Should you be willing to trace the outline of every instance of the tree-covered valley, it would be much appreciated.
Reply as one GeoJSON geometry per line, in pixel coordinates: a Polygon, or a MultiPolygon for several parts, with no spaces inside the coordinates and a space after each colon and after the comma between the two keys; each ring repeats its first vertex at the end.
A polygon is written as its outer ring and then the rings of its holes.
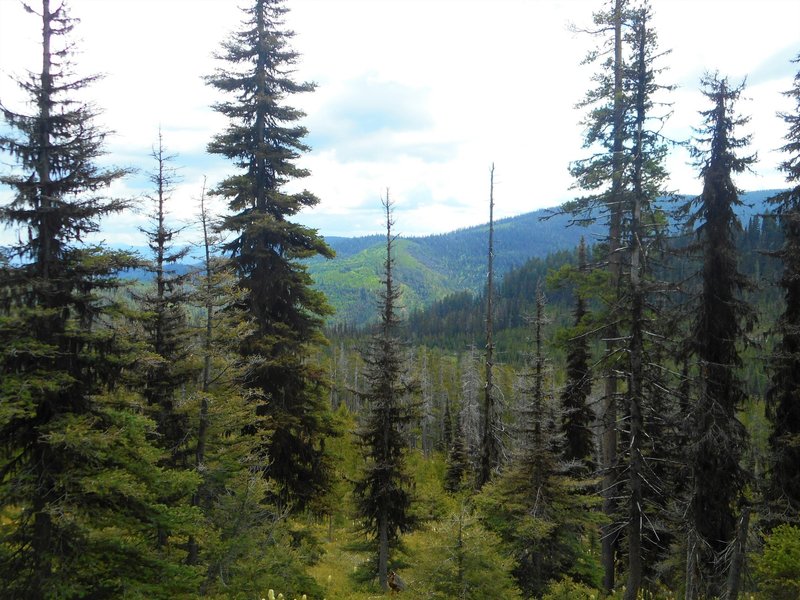
{"type": "Polygon", "coordinates": [[[16,81],[28,102],[17,107],[0,97],[3,200],[0,221],[13,235],[0,254],[0,599],[124,598],[362,599],[394,596],[439,599],[792,599],[800,597],[800,70],[786,93],[794,110],[775,115],[785,133],[781,167],[785,188],[744,192],[735,182],[755,164],[741,102],[745,85],[709,71],[698,84],[706,100],[690,140],[667,140],[662,129],[672,110],[669,53],[659,48],[649,1],[600,0],[585,32],[597,46],[585,60],[595,71],[577,105],[584,113],[584,147],[575,147],[573,199],[557,207],[495,220],[495,165],[486,170],[486,224],[430,236],[405,236],[391,185],[379,196],[382,234],[365,237],[325,237],[295,217],[318,206],[323,190],[305,190],[308,130],[294,99],[314,92],[315,84],[295,77],[301,51],[286,23],[288,0],[250,0],[241,10],[241,26],[222,41],[206,76],[222,126],[204,149],[230,166],[227,176],[198,188],[192,227],[171,218],[182,160],[160,129],[151,150],[147,198],[118,197],[113,190],[132,170],[114,166],[90,91],[99,76],[83,74],[74,45],[81,27],[65,1],[41,0],[24,5],[40,24],[41,65],[16,81]],[[136,250],[95,241],[106,223],[137,210],[146,213],[145,246],[136,250]],[[677,144],[689,147],[703,192],[692,197],[670,190],[665,159],[677,144]]]}

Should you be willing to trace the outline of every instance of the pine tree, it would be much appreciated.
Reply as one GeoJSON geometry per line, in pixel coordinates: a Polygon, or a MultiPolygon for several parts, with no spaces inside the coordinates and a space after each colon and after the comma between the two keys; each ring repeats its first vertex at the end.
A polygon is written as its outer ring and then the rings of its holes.
{"type": "Polygon", "coordinates": [[[691,448],[692,488],[690,504],[691,529],[697,537],[697,552],[692,556],[687,571],[693,578],[695,570],[700,579],[687,585],[710,597],[721,594],[724,579],[720,559],[726,548],[734,540],[736,527],[736,504],[740,501],[745,481],[745,474],[740,463],[746,440],[746,433],[736,414],[746,396],[745,386],[736,371],[742,365],[739,350],[749,322],[753,319],[752,310],[741,298],[741,292],[749,284],[738,268],[734,235],[741,227],[733,208],[740,203],[738,190],[732,180],[732,175],[744,171],[756,159],[752,156],[738,156],[749,141],[749,137],[735,137],[735,130],[749,121],[736,113],[734,108],[744,86],[731,87],[726,79],[714,74],[702,78],[703,93],[714,106],[701,113],[705,121],[693,152],[703,180],[703,190],[690,222],[696,225],[697,248],[701,256],[700,290],[689,347],[698,364],[697,398],[692,413],[694,442],[691,448]]]}
{"type": "Polygon", "coordinates": [[[383,204],[386,216],[386,258],[384,264],[384,288],[380,297],[380,318],[379,329],[372,339],[369,351],[364,358],[368,368],[366,390],[359,394],[369,407],[368,417],[360,435],[367,461],[364,474],[355,487],[358,511],[364,530],[372,541],[377,544],[376,572],[381,588],[386,592],[390,552],[398,543],[400,534],[410,530],[415,521],[411,511],[410,477],[405,468],[405,457],[409,444],[405,428],[418,417],[407,396],[417,388],[407,375],[401,343],[397,337],[400,322],[397,311],[400,292],[394,279],[394,267],[391,204],[388,192],[383,204]]]}
{"type": "Polygon", "coordinates": [[[663,478],[664,465],[674,463],[673,446],[668,438],[665,415],[675,395],[660,365],[667,354],[663,348],[675,334],[662,324],[670,317],[662,303],[655,300],[669,290],[669,285],[655,276],[666,245],[664,208],[656,207],[656,199],[666,195],[664,185],[667,175],[663,165],[667,149],[660,132],[665,115],[654,114],[654,97],[657,92],[672,89],[658,84],[656,60],[659,56],[656,37],[651,27],[652,16],[648,3],[631,12],[629,40],[631,55],[626,75],[632,99],[631,138],[629,227],[626,233],[623,301],[627,336],[624,344],[627,355],[625,406],[627,427],[625,450],[621,457],[627,471],[626,483],[628,570],[625,598],[636,599],[648,566],[657,564],[665,550],[660,515],[667,500],[663,478]]]}
{"type": "Polygon", "coordinates": [[[468,486],[469,476],[472,471],[463,431],[463,427],[460,419],[457,421],[456,428],[447,457],[447,464],[444,479],[444,488],[449,492],[456,493],[468,486]]]}
{"type": "Polygon", "coordinates": [[[586,485],[571,479],[561,455],[563,444],[560,415],[554,399],[547,393],[549,376],[544,353],[545,298],[541,286],[537,286],[536,312],[531,321],[534,347],[529,359],[521,392],[521,410],[518,417],[520,446],[515,457],[491,484],[485,487],[476,501],[486,525],[511,547],[516,564],[513,573],[525,597],[540,597],[549,581],[567,575],[594,585],[597,571],[582,542],[597,515],[588,509],[596,503],[585,493],[586,485]]]}
{"type": "Polygon", "coordinates": [[[657,259],[664,254],[666,217],[654,201],[664,193],[666,144],[659,132],[668,114],[657,114],[656,94],[671,88],[657,83],[657,41],[650,25],[650,9],[647,1],[634,9],[621,0],[616,0],[609,11],[596,14],[595,23],[608,35],[606,45],[588,57],[590,61],[605,57],[601,72],[595,76],[596,87],[588,93],[583,105],[590,109],[585,143],[598,149],[590,158],[574,163],[572,171],[580,187],[593,193],[564,206],[580,222],[591,222],[601,217],[608,223],[609,233],[605,244],[606,282],[591,277],[602,303],[592,316],[594,329],[602,336],[606,350],[599,370],[604,379],[604,393],[600,416],[603,428],[601,462],[604,511],[610,520],[603,535],[604,588],[609,592],[615,581],[615,555],[627,551],[628,579],[626,598],[635,598],[644,575],[643,564],[656,565],[661,525],[644,511],[654,511],[665,503],[660,473],[672,443],[654,434],[667,432],[663,416],[669,413],[670,385],[660,369],[650,367],[665,355],[664,344],[674,332],[662,330],[652,317],[667,287],[656,279],[657,259]],[[642,528],[643,522],[654,532],[650,537],[642,528]],[[660,335],[647,336],[645,332],[659,329],[660,335]],[[619,544],[624,534],[628,544],[619,544]],[[618,385],[625,378],[627,386],[618,385]]]}
{"type": "MultiPolygon", "coordinates": [[[[784,293],[786,308],[774,328],[781,337],[771,361],[772,376],[771,385],[767,393],[768,415],[773,425],[770,437],[771,468],[768,498],[773,505],[771,518],[776,522],[796,523],[800,518],[800,70],[794,77],[794,86],[785,94],[795,102],[795,112],[781,114],[789,129],[783,151],[787,156],[781,167],[793,187],[773,198],[774,210],[778,217],[785,237],[784,245],[776,254],[783,262],[783,273],[779,283],[784,293]]],[[[800,64],[800,55],[793,61],[800,64]]]]}
{"type": "Polygon", "coordinates": [[[254,331],[241,342],[240,353],[252,362],[246,381],[253,394],[262,398],[258,414],[269,418],[264,432],[265,474],[279,484],[279,502],[301,508],[330,488],[331,462],[324,449],[324,439],[334,433],[331,416],[324,400],[326,376],[307,361],[311,348],[323,342],[321,327],[324,317],[331,312],[324,295],[313,288],[311,279],[302,260],[317,255],[332,257],[333,253],[316,231],[288,220],[300,210],[318,204],[318,198],[308,191],[286,192],[283,187],[310,174],[294,163],[309,148],[302,142],[307,130],[297,123],[304,113],[283,103],[288,96],[313,91],[314,84],[294,82],[291,73],[299,55],[288,46],[294,34],[284,28],[285,8],[281,0],[255,0],[245,11],[246,19],[240,30],[224,43],[219,58],[228,64],[206,79],[211,86],[236,97],[213,107],[231,121],[229,127],[209,144],[208,151],[231,159],[240,172],[222,181],[212,193],[228,199],[231,213],[223,218],[220,229],[236,234],[222,249],[230,255],[247,296],[241,306],[254,322],[254,331]]]}
{"type": "Polygon", "coordinates": [[[188,275],[175,273],[174,266],[187,256],[188,247],[175,247],[175,240],[181,230],[168,224],[168,206],[177,178],[171,163],[175,157],[166,151],[160,130],[157,144],[151,152],[157,167],[148,177],[155,189],[148,198],[153,205],[149,225],[140,229],[145,235],[151,253],[149,269],[154,276],[152,287],[142,294],[134,295],[143,314],[141,318],[148,347],[152,354],[148,357],[144,377],[143,394],[154,411],[161,446],[169,453],[165,464],[173,467],[187,466],[190,449],[188,416],[177,409],[179,402],[175,395],[197,374],[189,359],[188,330],[185,307],[190,295],[184,286],[188,275]]]}
{"type": "MultiPolygon", "coordinates": [[[[562,411],[562,428],[565,438],[565,459],[586,467],[589,471],[593,470],[595,449],[592,427],[594,415],[588,403],[588,399],[591,392],[592,381],[589,363],[590,357],[588,336],[583,330],[587,310],[584,292],[576,287],[575,294],[575,307],[573,311],[574,325],[573,331],[567,345],[566,374],[567,381],[561,397],[562,411]]],[[[578,250],[578,272],[586,272],[586,245],[582,236],[578,250]]]]}
{"type": "MultiPolygon", "coordinates": [[[[627,0],[612,0],[606,10],[595,13],[594,17],[597,33],[605,37],[597,50],[590,53],[585,62],[599,62],[601,71],[594,77],[596,85],[578,106],[589,109],[584,145],[588,147],[597,146],[599,150],[589,158],[577,161],[570,167],[578,187],[588,191],[589,195],[566,204],[564,208],[579,223],[588,224],[601,219],[609,226],[606,241],[608,282],[603,298],[607,314],[602,332],[605,342],[605,356],[601,366],[604,385],[601,410],[599,415],[602,426],[601,453],[603,511],[611,520],[617,511],[618,485],[618,391],[617,362],[621,357],[618,346],[620,333],[617,329],[618,297],[622,288],[622,252],[625,199],[625,174],[630,158],[625,151],[625,142],[630,139],[626,126],[626,117],[631,103],[624,85],[623,40],[623,26],[629,15],[627,0]]],[[[614,588],[615,572],[615,555],[618,544],[619,528],[610,522],[602,538],[602,561],[605,571],[603,587],[608,594],[614,588]]]]}
{"type": "Polygon", "coordinates": [[[116,273],[135,264],[132,256],[85,242],[98,228],[99,218],[120,213],[129,203],[107,196],[108,187],[126,173],[123,169],[99,167],[97,163],[103,153],[105,133],[94,124],[97,110],[77,99],[97,77],[75,77],[70,60],[73,53],[69,37],[75,24],[63,3],[53,10],[48,0],[42,0],[42,70],[19,84],[31,99],[35,111],[26,115],[1,106],[8,128],[0,137],[0,148],[17,160],[17,169],[0,180],[15,191],[11,203],[0,208],[0,221],[21,233],[2,269],[0,286],[0,381],[0,513],[0,595],[11,598],[118,597],[131,593],[154,598],[177,596],[194,588],[197,574],[168,554],[155,552],[156,522],[183,536],[197,516],[192,510],[180,511],[156,501],[169,489],[179,495],[190,494],[197,480],[192,474],[177,477],[154,466],[160,454],[148,441],[154,424],[135,409],[141,400],[122,386],[126,366],[137,363],[138,349],[115,327],[120,308],[111,298],[120,285],[116,273]]]}

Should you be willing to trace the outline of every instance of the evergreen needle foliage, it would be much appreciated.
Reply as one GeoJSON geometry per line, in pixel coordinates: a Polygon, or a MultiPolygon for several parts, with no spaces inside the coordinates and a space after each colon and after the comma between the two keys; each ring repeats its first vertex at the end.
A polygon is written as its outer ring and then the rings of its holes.
{"type": "Polygon", "coordinates": [[[10,260],[3,264],[0,282],[0,438],[0,510],[5,517],[0,524],[0,595],[11,598],[96,597],[172,597],[193,587],[197,573],[171,554],[155,552],[155,531],[161,527],[185,537],[197,515],[190,507],[169,507],[158,501],[165,496],[190,494],[197,482],[193,474],[170,473],[156,467],[160,453],[150,444],[153,423],[136,411],[140,399],[119,384],[126,367],[136,363],[138,349],[114,329],[121,308],[107,298],[120,284],[116,274],[135,263],[131,256],[82,243],[84,238],[98,230],[98,220],[127,208],[128,202],[107,196],[106,189],[126,172],[121,169],[103,169],[96,164],[103,153],[104,132],[94,125],[95,109],[75,99],[95,78],[77,78],[72,72],[70,35],[75,24],[62,3],[55,9],[45,0],[41,6],[43,69],[19,84],[30,96],[33,113],[23,114],[1,106],[9,129],[0,138],[0,148],[16,159],[17,169],[0,180],[16,192],[13,201],[0,209],[0,220],[8,227],[27,232],[10,251],[10,260]]]}
{"type": "Polygon", "coordinates": [[[377,555],[372,575],[377,575],[382,589],[387,590],[390,553],[398,544],[400,534],[411,530],[415,520],[410,510],[412,498],[410,487],[411,479],[405,468],[405,456],[408,450],[407,427],[416,420],[416,411],[408,396],[418,388],[407,376],[403,348],[398,336],[399,319],[397,313],[397,303],[400,297],[393,278],[393,246],[391,204],[388,194],[383,202],[386,218],[386,257],[384,265],[384,289],[380,298],[381,320],[364,360],[367,366],[365,391],[359,394],[368,407],[367,417],[360,434],[367,462],[363,475],[355,487],[358,514],[363,524],[363,530],[374,544],[377,555]]]}
{"type": "Polygon", "coordinates": [[[302,259],[334,255],[316,231],[290,221],[301,209],[318,204],[318,198],[308,191],[286,192],[284,186],[309,174],[294,163],[309,148],[302,142],[307,130],[298,123],[304,113],[285,104],[286,97],[314,90],[314,84],[294,82],[291,73],[299,55],[288,46],[294,33],[285,29],[283,19],[287,9],[281,0],[254,0],[244,11],[243,27],[224,42],[217,58],[227,63],[206,79],[210,85],[234,98],[216,104],[213,108],[229,119],[230,125],[209,144],[208,151],[230,159],[239,172],[226,178],[211,192],[228,200],[230,213],[223,218],[219,230],[234,233],[234,237],[223,245],[239,277],[239,285],[248,295],[237,305],[253,322],[253,332],[242,340],[239,352],[251,362],[245,383],[260,399],[259,415],[267,417],[263,453],[270,458],[264,466],[265,474],[277,483],[277,501],[301,510],[330,489],[331,459],[324,450],[324,439],[334,433],[331,415],[324,401],[325,375],[310,365],[307,359],[312,349],[324,341],[320,328],[330,309],[323,295],[314,289],[302,259]]]}
{"type": "MultiPolygon", "coordinates": [[[[796,103],[794,112],[781,114],[789,129],[783,149],[787,159],[780,165],[793,187],[773,198],[774,209],[784,233],[784,246],[775,254],[783,263],[783,273],[779,282],[785,297],[785,309],[775,326],[775,333],[781,337],[771,361],[772,375],[771,386],[767,393],[768,412],[773,428],[770,436],[771,468],[768,497],[773,505],[771,519],[780,522],[798,522],[800,518],[800,71],[794,77],[794,86],[786,94],[796,103]]],[[[793,62],[800,63],[800,54],[793,62]]]]}
{"type": "Polygon", "coordinates": [[[736,413],[742,407],[747,391],[737,371],[742,364],[740,348],[747,330],[752,326],[753,311],[742,299],[742,291],[750,285],[738,269],[734,235],[741,227],[733,208],[739,203],[738,192],[731,175],[743,172],[755,161],[755,156],[740,156],[741,150],[749,143],[749,137],[736,137],[736,130],[747,123],[748,119],[737,115],[734,107],[743,90],[742,86],[731,87],[727,79],[712,73],[702,80],[703,91],[713,107],[701,113],[704,119],[694,151],[703,181],[703,192],[696,200],[697,207],[690,220],[696,227],[696,244],[692,247],[700,253],[703,268],[699,275],[701,290],[694,310],[696,315],[688,345],[698,364],[697,394],[692,413],[692,441],[690,458],[693,486],[690,503],[691,526],[698,538],[696,561],[697,583],[697,589],[709,596],[721,595],[724,578],[721,556],[734,538],[736,530],[736,507],[744,488],[746,476],[741,464],[746,438],[745,430],[736,413]]]}

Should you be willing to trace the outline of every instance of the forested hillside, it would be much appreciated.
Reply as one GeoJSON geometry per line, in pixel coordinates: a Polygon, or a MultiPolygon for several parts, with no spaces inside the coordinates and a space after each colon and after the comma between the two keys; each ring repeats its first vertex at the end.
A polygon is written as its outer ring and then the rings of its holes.
{"type": "MultiPolygon", "coordinates": [[[[398,264],[397,283],[404,292],[402,305],[409,311],[423,308],[453,292],[480,293],[486,282],[486,247],[488,224],[432,236],[404,238],[396,248],[398,264]]],[[[329,237],[325,239],[336,252],[336,257],[328,261],[317,258],[309,261],[309,270],[317,288],[326,294],[336,311],[330,321],[334,323],[360,326],[375,318],[377,311],[371,301],[380,286],[382,245],[379,236],[360,238],[329,237]]],[[[540,210],[523,215],[504,219],[495,223],[497,274],[501,276],[533,257],[544,257],[559,250],[574,248],[582,235],[591,235],[593,230],[568,226],[570,218],[553,210],[540,210]]]]}
{"type": "MultiPolygon", "coordinates": [[[[402,305],[408,311],[419,311],[434,303],[449,304],[460,300],[446,297],[453,294],[462,299],[483,294],[486,283],[488,224],[433,236],[406,238],[395,248],[398,260],[397,281],[404,293],[402,305]]],[[[373,297],[380,287],[382,246],[379,235],[359,238],[327,237],[327,241],[337,254],[332,260],[316,258],[309,261],[309,269],[316,287],[325,293],[335,310],[328,323],[362,327],[378,315],[373,297]]],[[[538,277],[545,277],[547,269],[560,266],[559,251],[575,250],[580,238],[585,236],[591,246],[601,236],[599,226],[581,227],[555,207],[500,220],[495,225],[495,270],[500,279],[532,258],[544,259],[542,269],[529,264],[524,268],[534,272],[532,286],[538,277]]],[[[745,224],[754,216],[763,214],[769,210],[766,200],[780,190],[762,190],[743,193],[736,213],[745,224]]],[[[515,306],[500,307],[501,318],[521,318],[518,301],[515,306]]],[[[478,331],[467,324],[463,330],[478,331]]],[[[532,289],[527,289],[529,299],[532,289]]]]}
{"type": "Polygon", "coordinates": [[[426,237],[398,237],[398,201],[387,189],[380,199],[383,233],[366,238],[327,238],[295,217],[318,209],[321,198],[304,187],[310,175],[305,114],[294,104],[317,86],[296,76],[300,56],[285,0],[250,0],[240,9],[242,22],[219,45],[204,81],[214,93],[215,130],[203,150],[226,166],[214,181],[202,180],[191,225],[171,217],[180,196],[180,164],[161,128],[154,135],[143,198],[126,197],[123,182],[133,172],[112,165],[98,108],[90,101],[98,76],[81,75],[74,43],[81,26],[64,1],[43,0],[23,5],[39,43],[36,69],[15,80],[23,102],[1,99],[0,223],[11,232],[0,252],[0,599],[252,599],[361,600],[392,597],[442,599],[795,600],[800,589],[800,71],[784,94],[792,106],[775,117],[785,133],[781,189],[743,193],[735,182],[757,164],[742,107],[746,87],[714,71],[698,81],[703,103],[689,145],[701,191],[697,196],[670,194],[667,159],[676,144],[663,136],[674,93],[648,1],[608,0],[586,17],[592,47],[583,64],[594,70],[582,99],[584,139],[569,167],[575,195],[556,209],[495,221],[495,166],[488,172],[487,225],[426,237]],[[136,211],[145,245],[136,253],[96,241],[136,211]]]}

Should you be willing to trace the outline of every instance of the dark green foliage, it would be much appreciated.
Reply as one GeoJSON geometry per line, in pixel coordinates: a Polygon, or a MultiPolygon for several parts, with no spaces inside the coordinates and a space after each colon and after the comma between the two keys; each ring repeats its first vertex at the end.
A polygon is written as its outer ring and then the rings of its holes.
{"type": "Polygon", "coordinates": [[[364,359],[367,366],[365,390],[359,394],[368,407],[367,417],[359,434],[367,462],[363,475],[356,484],[354,491],[357,501],[357,510],[363,530],[374,544],[378,555],[373,574],[377,575],[382,589],[386,591],[390,551],[398,545],[400,534],[411,530],[415,520],[410,510],[412,497],[410,488],[411,480],[405,468],[405,456],[408,450],[407,427],[416,420],[417,416],[408,396],[417,388],[407,375],[402,345],[397,336],[400,322],[397,313],[397,303],[400,296],[393,279],[393,246],[391,205],[388,196],[384,202],[387,226],[384,289],[380,297],[381,321],[364,359]]]}
{"type": "Polygon", "coordinates": [[[159,452],[149,444],[153,423],[134,410],[141,400],[120,386],[126,367],[136,362],[138,349],[116,328],[120,307],[107,297],[121,285],[115,274],[135,263],[130,255],[84,244],[85,237],[97,231],[99,219],[125,209],[128,203],[104,195],[110,184],[126,173],[123,169],[101,169],[96,163],[103,154],[104,133],[93,124],[95,111],[76,99],[94,78],[78,78],[71,73],[69,35],[74,25],[63,4],[54,10],[43,0],[41,13],[43,52],[42,74],[31,74],[22,87],[31,97],[34,113],[20,114],[3,105],[1,110],[9,128],[0,138],[0,148],[16,161],[17,169],[0,180],[15,191],[11,203],[0,209],[2,224],[23,232],[0,273],[0,466],[0,596],[37,599],[60,597],[174,597],[193,589],[198,574],[168,553],[155,553],[155,531],[159,525],[185,537],[197,515],[190,509],[174,508],[157,501],[161,497],[189,494],[196,484],[193,474],[175,475],[155,467],[159,452]]]}
{"type": "Polygon", "coordinates": [[[453,437],[452,443],[447,456],[447,466],[444,481],[444,489],[455,494],[471,484],[471,463],[467,449],[462,425],[460,419],[457,419],[455,434],[453,437]]]}
{"type": "MultiPolygon", "coordinates": [[[[774,514],[769,517],[779,522],[784,521],[796,522],[800,517],[800,71],[794,78],[794,87],[786,93],[795,103],[795,112],[780,115],[789,127],[783,152],[788,156],[781,166],[793,188],[775,196],[772,200],[785,240],[781,249],[774,254],[783,261],[783,272],[779,282],[785,297],[785,310],[778,320],[774,331],[781,337],[771,360],[771,385],[767,393],[768,413],[773,426],[769,441],[772,455],[768,498],[773,504],[774,514]]],[[[800,62],[800,54],[794,61],[800,62]]]]}
{"type": "Polygon", "coordinates": [[[485,487],[477,501],[487,527],[498,534],[504,542],[511,546],[516,564],[512,572],[526,597],[541,596],[549,580],[569,574],[586,583],[596,584],[596,564],[588,554],[586,540],[592,534],[598,515],[588,510],[596,501],[583,493],[586,485],[571,479],[562,460],[561,418],[554,399],[547,394],[547,372],[544,355],[543,327],[545,323],[544,296],[540,288],[537,294],[537,312],[532,320],[534,347],[521,389],[521,409],[517,419],[519,446],[516,456],[493,483],[485,487]]]}
{"type": "Polygon", "coordinates": [[[175,273],[173,267],[187,255],[188,248],[175,247],[174,242],[181,229],[168,225],[168,204],[176,182],[175,170],[169,165],[174,158],[166,152],[160,131],[157,145],[151,154],[157,165],[149,177],[155,189],[148,199],[153,203],[149,226],[142,228],[152,254],[148,268],[153,274],[152,285],[142,294],[133,294],[141,311],[139,319],[145,333],[145,341],[151,353],[144,362],[143,394],[152,408],[159,436],[159,444],[167,453],[167,464],[174,466],[187,466],[190,440],[188,416],[177,409],[180,399],[175,397],[198,372],[190,360],[189,331],[185,309],[190,296],[185,286],[188,275],[175,273]]]}
{"type": "MultiPolygon", "coordinates": [[[[583,327],[583,320],[587,313],[586,303],[583,292],[576,288],[575,293],[574,326],[570,331],[570,336],[567,342],[566,373],[566,383],[561,396],[562,414],[561,428],[565,439],[564,458],[590,470],[593,470],[595,450],[594,436],[591,427],[595,417],[587,401],[593,384],[589,365],[590,357],[588,334],[583,327]]],[[[586,268],[586,247],[583,237],[578,250],[578,269],[583,272],[586,268]]]]}
{"type": "Polygon", "coordinates": [[[318,255],[330,257],[333,253],[315,231],[287,220],[302,209],[316,205],[319,200],[308,191],[289,193],[282,190],[286,184],[309,174],[294,164],[296,159],[309,148],[302,142],[307,130],[297,123],[303,113],[282,103],[287,96],[313,90],[314,84],[293,82],[290,73],[299,55],[288,47],[294,32],[284,30],[283,17],[287,10],[280,0],[255,0],[245,11],[243,27],[224,43],[220,58],[228,63],[207,79],[210,85],[236,98],[216,104],[214,108],[230,120],[230,125],[209,144],[208,151],[229,158],[240,171],[219,183],[213,193],[228,199],[231,213],[224,217],[219,229],[235,233],[235,237],[223,245],[239,275],[239,285],[248,294],[238,307],[246,311],[253,323],[253,332],[241,341],[240,353],[251,361],[245,384],[260,399],[259,414],[267,418],[264,451],[268,458],[264,473],[278,483],[278,501],[301,508],[330,487],[331,465],[323,446],[325,437],[333,433],[332,422],[324,400],[325,384],[323,373],[311,367],[306,359],[312,347],[323,342],[320,326],[330,311],[323,294],[313,289],[311,279],[301,260],[318,255]]]}
{"type": "Polygon", "coordinates": [[[709,595],[719,595],[723,581],[718,559],[734,537],[736,525],[735,506],[745,485],[745,474],[740,463],[746,441],[744,429],[736,414],[745,399],[745,387],[736,372],[741,365],[739,346],[753,317],[751,308],[741,300],[741,292],[749,284],[737,267],[735,232],[741,228],[733,208],[739,203],[738,192],[731,175],[745,171],[755,158],[738,155],[749,139],[735,137],[735,129],[746,123],[747,119],[737,116],[733,108],[742,91],[742,86],[732,88],[726,79],[711,74],[702,80],[704,94],[714,106],[703,113],[704,123],[693,152],[703,178],[703,192],[695,201],[697,207],[689,222],[696,226],[696,249],[702,258],[702,269],[699,274],[701,289],[694,309],[695,317],[688,345],[697,362],[699,372],[696,401],[692,409],[692,445],[690,450],[693,484],[690,506],[692,525],[700,540],[700,553],[697,557],[698,589],[709,595]]]}

